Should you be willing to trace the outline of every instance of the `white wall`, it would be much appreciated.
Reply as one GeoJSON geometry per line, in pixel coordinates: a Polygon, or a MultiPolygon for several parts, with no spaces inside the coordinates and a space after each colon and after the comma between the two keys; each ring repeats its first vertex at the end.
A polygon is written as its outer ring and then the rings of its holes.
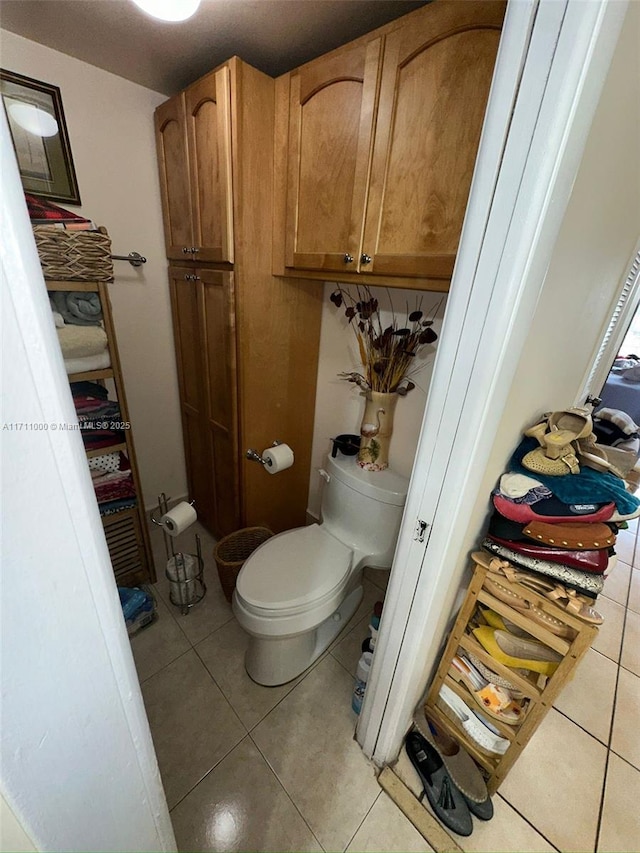
{"type": "Polygon", "coordinates": [[[52,428],[72,420],[74,411],[11,146],[6,119],[0,113],[0,143],[2,190],[0,197],[0,292],[2,299],[2,478],[0,494],[2,525],[0,593],[0,648],[2,680],[2,725],[0,731],[0,791],[25,836],[18,842],[27,850],[29,838],[39,850],[92,851],[176,850],[173,834],[109,556],[79,433],[52,428]]]}
{"type": "MultiPolygon", "coordinates": [[[[359,434],[365,401],[358,388],[354,384],[338,378],[339,373],[352,371],[363,372],[354,334],[345,317],[343,308],[339,309],[328,299],[336,287],[335,283],[326,282],[324,290],[313,445],[308,511],[317,518],[320,507],[320,478],[317,472],[332,447],[329,439],[343,433],[359,434]]],[[[390,466],[405,477],[410,476],[423,417],[433,365],[433,354],[429,355],[429,351],[435,352],[436,342],[433,348],[427,346],[420,358],[424,366],[412,379],[416,386],[406,397],[399,398],[396,408],[390,451],[390,466]]],[[[426,316],[432,316],[432,309],[439,305],[433,328],[439,335],[446,303],[446,294],[421,292],[401,289],[376,287],[371,290],[379,300],[383,322],[391,322],[391,307],[398,318],[403,318],[419,304],[426,316]]],[[[343,287],[354,295],[354,287],[343,287]]]]}
{"type": "Polygon", "coordinates": [[[115,281],[109,288],[146,506],[153,505],[160,490],[177,497],[186,493],[186,484],[163,233],[153,127],[153,111],[167,97],[7,31],[0,31],[3,68],[52,84],[60,88],[82,203],[81,208],[64,205],[108,228],[115,255],[137,251],[149,259],[145,266],[135,269],[125,262],[114,262],[115,281]]]}
{"type": "MultiPolygon", "coordinates": [[[[640,228],[640,61],[637,47],[640,42],[640,3],[632,2],[607,76],[569,202],[525,346],[514,378],[484,478],[484,488],[470,518],[467,533],[462,533],[464,554],[476,549],[490,511],[489,496],[520,439],[522,430],[534,422],[542,412],[562,409],[583,402],[576,399],[585,376],[591,366],[609,322],[640,228]]],[[[458,570],[464,577],[464,564],[458,570]]]]}

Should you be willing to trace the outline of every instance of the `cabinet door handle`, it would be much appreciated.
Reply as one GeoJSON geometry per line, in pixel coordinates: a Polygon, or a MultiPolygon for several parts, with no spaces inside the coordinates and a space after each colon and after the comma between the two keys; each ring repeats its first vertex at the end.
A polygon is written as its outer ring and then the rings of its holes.
{"type": "Polygon", "coordinates": [[[348,264],[353,263],[353,256],[348,253],[345,253],[343,259],[345,264],[348,264]]]}
{"type": "Polygon", "coordinates": [[[190,250],[192,254],[196,254],[201,250],[197,247],[192,247],[190,250]]]}
{"type": "Polygon", "coordinates": [[[185,274],[184,276],[184,280],[187,281],[199,281],[201,277],[194,274],[185,274]]]}
{"type": "Polygon", "coordinates": [[[182,250],[183,253],[186,254],[190,253],[191,251],[191,249],[187,247],[183,247],[182,250]]]}
{"type": "Polygon", "coordinates": [[[364,253],[361,256],[360,260],[363,265],[370,264],[372,259],[368,254],[364,253]]]}

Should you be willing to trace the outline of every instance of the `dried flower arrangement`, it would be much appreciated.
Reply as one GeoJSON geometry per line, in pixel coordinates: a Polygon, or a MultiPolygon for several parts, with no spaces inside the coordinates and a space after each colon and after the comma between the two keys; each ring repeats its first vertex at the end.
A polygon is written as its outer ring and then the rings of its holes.
{"type": "Polygon", "coordinates": [[[389,299],[392,317],[389,325],[383,326],[378,301],[367,286],[357,286],[355,297],[339,286],[329,297],[334,305],[345,308],[345,315],[356,336],[364,373],[346,372],[339,374],[340,378],[355,383],[364,391],[374,391],[384,393],[396,393],[403,397],[416,386],[410,379],[425,363],[418,364],[416,358],[427,346],[434,343],[438,337],[433,328],[433,319],[442,303],[441,298],[426,316],[422,309],[422,297],[417,298],[415,310],[409,311],[408,304],[404,323],[397,318],[389,299]]]}

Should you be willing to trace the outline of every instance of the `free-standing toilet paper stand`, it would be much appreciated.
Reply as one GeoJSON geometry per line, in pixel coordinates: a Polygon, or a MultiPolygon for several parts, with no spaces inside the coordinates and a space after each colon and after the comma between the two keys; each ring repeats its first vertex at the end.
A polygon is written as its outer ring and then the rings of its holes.
{"type": "Polygon", "coordinates": [[[174,536],[169,533],[169,528],[163,520],[168,512],[168,503],[169,499],[163,492],[158,498],[158,506],[159,518],[154,517],[154,513],[151,514],[151,522],[162,529],[167,560],[165,574],[169,582],[171,603],[180,608],[183,615],[187,615],[192,607],[202,600],[206,592],[206,585],[204,579],[204,565],[202,557],[200,536],[195,533],[196,547],[196,553],[192,554],[174,550],[174,536]]]}

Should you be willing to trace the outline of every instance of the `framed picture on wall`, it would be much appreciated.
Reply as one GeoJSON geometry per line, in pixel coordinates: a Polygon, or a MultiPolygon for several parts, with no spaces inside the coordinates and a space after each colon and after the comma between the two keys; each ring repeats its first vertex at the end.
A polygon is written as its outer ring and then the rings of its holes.
{"type": "Polygon", "coordinates": [[[0,91],[24,190],[35,195],[49,199],[77,205],[81,203],[59,88],[0,68],[0,91]]]}

